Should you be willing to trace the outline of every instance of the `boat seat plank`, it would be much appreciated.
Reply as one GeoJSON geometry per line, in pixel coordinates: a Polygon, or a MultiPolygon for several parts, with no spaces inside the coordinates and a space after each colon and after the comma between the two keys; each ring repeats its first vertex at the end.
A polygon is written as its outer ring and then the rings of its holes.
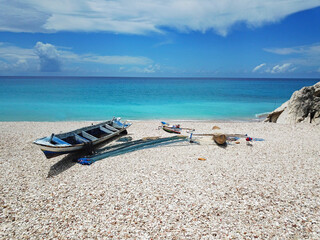
{"type": "Polygon", "coordinates": [[[61,144],[70,146],[72,145],[55,136],[53,136],[51,140],[52,141],[58,144],[61,144]]]}
{"type": "Polygon", "coordinates": [[[102,126],[100,126],[100,130],[108,134],[111,134],[115,132],[109,130],[102,126]]]}
{"type": "Polygon", "coordinates": [[[118,131],[119,130],[107,124],[104,126],[104,127],[114,132],[118,131]]]}
{"type": "Polygon", "coordinates": [[[82,136],[92,141],[94,141],[98,139],[98,138],[95,137],[84,131],[82,131],[82,136]]]}
{"type": "Polygon", "coordinates": [[[77,141],[85,143],[87,142],[91,142],[89,140],[85,138],[80,136],[77,134],[75,134],[75,137],[77,141]]]}

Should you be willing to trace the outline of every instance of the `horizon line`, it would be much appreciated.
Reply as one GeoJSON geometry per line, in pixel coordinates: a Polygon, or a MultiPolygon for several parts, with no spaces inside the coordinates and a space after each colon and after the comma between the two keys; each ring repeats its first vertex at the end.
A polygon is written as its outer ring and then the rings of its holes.
{"type": "Polygon", "coordinates": [[[27,76],[21,75],[0,75],[0,78],[40,78],[44,77],[49,78],[133,78],[138,79],[136,78],[153,79],[162,79],[166,78],[171,79],[196,79],[194,78],[201,79],[268,79],[272,80],[281,79],[285,80],[288,79],[298,79],[309,80],[307,79],[314,80],[320,80],[320,77],[208,77],[198,76],[200,77],[195,76],[191,77],[191,76],[186,77],[180,76],[158,76],[160,77],[152,76],[148,76],[150,77],[144,76],[81,76],[73,75],[75,76],[67,75],[68,76],[60,75],[55,76],[41,75],[25,75],[27,76]]]}

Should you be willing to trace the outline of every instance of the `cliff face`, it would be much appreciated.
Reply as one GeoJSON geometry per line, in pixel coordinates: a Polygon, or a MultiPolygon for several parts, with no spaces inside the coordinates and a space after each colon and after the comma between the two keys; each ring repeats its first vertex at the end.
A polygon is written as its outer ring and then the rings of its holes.
{"type": "Polygon", "coordinates": [[[290,99],[281,106],[268,115],[265,122],[274,122],[279,123],[292,124],[302,122],[306,122],[311,123],[320,124],[320,82],[319,82],[312,86],[306,87],[294,92],[290,99]]]}

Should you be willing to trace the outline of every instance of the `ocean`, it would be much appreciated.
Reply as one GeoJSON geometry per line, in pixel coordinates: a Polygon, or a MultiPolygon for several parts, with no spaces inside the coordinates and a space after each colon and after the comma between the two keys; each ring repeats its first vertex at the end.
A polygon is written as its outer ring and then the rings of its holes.
{"type": "Polygon", "coordinates": [[[101,120],[109,119],[116,116],[131,120],[157,119],[162,120],[254,120],[258,114],[269,112],[273,110],[289,99],[293,92],[303,87],[315,84],[320,79],[266,79],[182,78],[155,78],[69,77],[0,77],[0,121],[58,121],[101,120]]]}

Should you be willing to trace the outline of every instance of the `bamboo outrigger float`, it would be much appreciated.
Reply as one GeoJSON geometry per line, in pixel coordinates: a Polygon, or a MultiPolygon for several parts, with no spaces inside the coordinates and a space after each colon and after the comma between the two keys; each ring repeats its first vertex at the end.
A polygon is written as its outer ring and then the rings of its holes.
{"type": "Polygon", "coordinates": [[[93,154],[79,158],[77,162],[83,165],[89,165],[97,161],[108,157],[115,156],[147,148],[157,147],[179,142],[187,141],[189,137],[181,135],[176,136],[163,138],[157,137],[144,138],[130,142],[104,147],[106,148],[99,149],[93,154]]]}

